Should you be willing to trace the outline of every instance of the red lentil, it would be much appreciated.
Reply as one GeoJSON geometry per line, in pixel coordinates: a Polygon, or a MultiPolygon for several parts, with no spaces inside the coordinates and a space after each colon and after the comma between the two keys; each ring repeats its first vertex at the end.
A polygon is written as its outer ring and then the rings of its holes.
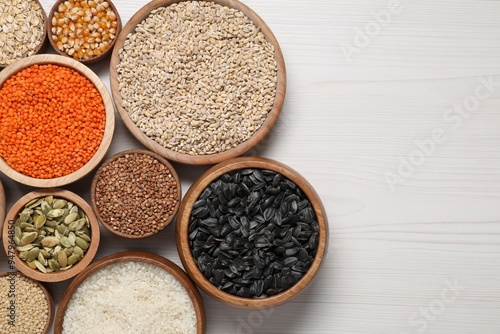
{"type": "Polygon", "coordinates": [[[59,65],[48,64],[44,65],[34,65],[22,70],[6,80],[0,89],[0,155],[10,167],[27,176],[44,179],[67,175],[79,169],[90,160],[97,150],[103,138],[105,123],[105,108],[100,94],[91,81],[76,71],[59,65]]]}

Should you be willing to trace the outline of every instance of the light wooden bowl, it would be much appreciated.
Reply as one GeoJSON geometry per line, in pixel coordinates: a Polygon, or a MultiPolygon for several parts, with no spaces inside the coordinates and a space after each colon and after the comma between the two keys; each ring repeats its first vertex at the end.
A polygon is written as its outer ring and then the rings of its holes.
{"type": "Polygon", "coordinates": [[[57,0],[53,6],[46,21],[46,25],[47,37],[54,50],[60,55],[74,59],[82,63],[86,64],[90,64],[95,63],[103,59],[109,55],[113,49],[113,47],[121,30],[122,26],[121,19],[119,13],[114,4],[110,0],[106,0],[110,5],[110,7],[116,15],[118,26],[117,24],[117,28],[116,37],[112,41],[106,50],[106,51],[97,56],[87,59],[76,59],[69,55],[65,52],[60,50],[57,46],[55,42],[52,37],[52,19],[60,4],[65,2],[68,0],[57,0]]]}
{"type": "Polygon", "coordinates": [[[289,301],[304,290],[311,282],[319,270],[327,251],[329,234],[326,213],[319,196],[310,184],[299,174],[288,166],[273,160],[261,158],[251,158],[243,157],[229,160],[221,163],[211,168],[195,181],[183,199],[177,218],[176,233],[177,249],[185,270],[198,287],[210,296],[223,303],[240,308],[252,309],[273,307],[289,301]],[[219,289],[208,280],[200,270],[192,254],[188,239],[191,212],[194,204],[198,199],[203,190],[219,177],[224,174],[236,170],[242,170],[247,168],[254,168],[274,171],[283,175],[296,184],[308,198],[316,215],[319,228],[318,246],[316,255],[311,266],[301,279],[290,288],[276,295],[264,298],[244,298],[231,294],[219,289]]]}
{"type": "MultiPolygon", "coordinates": [[[[4,277],[12,275],[20,276],[24,277],[38,286],[43,292],[48,305],[48,320],[46,324],[42,333],[44,334],[48,334],[50,330],[52,324],[53,318],[54,320],[55,306],[54,301],[52,296],[46,288],[39,282],[30,278],[25,276],[18,272],[5,272],[7,273],[2,273],[1,272],[0,277],[4,277]]],[[[23,298],[29,298],[26,296],[20,296],[23,298]]],[[[8,296],[3,296],[4,299],[8,296]]]]}
{"type": "Polygon", "coordinates": [[[75,276],[88,266],[93,259],[97,252],[100,240],[100,233],[98,221],[91,208],[86,201],[76,194],[66,190],[58,189],[48,189],[38,190],[28,193],[16,202],[9,211],[5,220],[2,232],[3,240],[3,244],[6,254],[15,254],[14,265],[18,270],[28,277],[39,281],[48,282],[58,282],[63,281],[75,276]],[[49,196],[51,195],[57,198],[62,198],[72,202],[84,211],[88,217],[90,222],[91,240],[89,247],[83,258],[72,267],[67,270],[47,273],[44,273],[38,270],[30,268],[24,261],[19,258],[18,252],[15,248],[12,236],[8,231],[12,231],[14,222],[26,204],[32,199],[49,196]]]}
{"type": "MultiPolygon", "coordinates": [[[[0,231],[1,231],[3,226],[3,222],[5,218],[6,204],[6,199],[4,190],[1,180],[0,182],[0,231]]],[[[0,241],[2,238],[2,236],[0,232],[0,241]]]]}
{"type": "Polygon", "coordinates": [[[127,38],[128,34],[134,32],[137,25],[141,22],[155,9],[161,7],[166,7],[172,4],[186,1],[188,0],[154,0],[143,7],[133,16],[124,27],[119,35],[112,54],[110,68],[110,77],[111,91],[118,111],[124,123],[134,137],[151,150],[156,152],[170,160],[186,164],[203,165],[214,164],[232,158],[239,156],[251,149],[261,140],[266,136],[276,121],[281,111],[285,97],[286,87],[286,73],[285,64],[282,52],[278,42],[271,30],[263,20],[251,9],[240,1],[234,0],[207,0],[217,4],[239,10],[243,13],[258,27],[265,37],[274,47],[274,55],[277,62],[277,80],[276,95],[273,106],[261,128],[257,131],[246,141],[233,148],[226,151],[214,154],[204,155],[195,155],[183,154],[166,148],[151,139],[147,136],[135,125],[122,105],[122,98],[118,88],[119,87],[118,78],[116,67],[120,61],[118,52],[123,46],[127,38]]]}
{"type": "Polygon", "coordinates": [[[105,155],[111,142],[113,136],[115,124],[115,116],[113,102],[104,84],[98,76],[90,69],[77,61],[67,57],[46,54],[29,57],[18,61],[3,70],[0,74],[0,86],[10,77],[23,69],[36,64],[55,64],[73,69],[89,79],[94,85],[101,95],[105,109],[106,117],[106,123],[103,138],[98,149],[94,155],[84,166],[70,174],[60,177],[49,179],[41,179],[28,176],[17,171],[12,168],[0,157],[0,170],[9,177],[18,182],[29,186],[41,188],[59,187],[76,181],[84,177],[96,167],[105,155]]]}
{"type": "Polygon", "coordinates": [[[130,251],[110,255],[95,262],[79,274],[71,283],[66,290],[59,304],[55,319],[54,330],[56,334],[61,334],[63,326],[64,316],[69,302],[81,283],[90,276],[109,265],[122,262],[142,262],[154,265],[164,270],[178,280],[180,284],[184,287],[189,295],[194,307],[197,319],[197,333],[202,334],[206,332],[206,320],[204,304],[202,299],[196,287],[183,270],[171,261],[156,254],[146,252],[130,251]]]}
{"type": "Polygon", "coordinates": [[[175,208],[173,215],[164,220],[165,225],[159,232],[169,225],[173,220],[179,208],[182,194],[180,179],[175,169],[166,159],[154,152],[138,149],[133,149],[131,150],[123,151],[111,157],[102,164],[97,171],[92,181],[90,193],[92,207],[100,223],[109,231],[121,237],[129,239],[140,239],[152,236],[157,233],[148,233],[138,236],[127,234],[114,229],[109,223],[103,220],[98,209],[96,198],[96,190],[98,181],[104,168],[117,159],[126,155],[135,153],[138,154],[143,154],[151,156],[167,167],[177,183],[177,193],[178,203],[175,208]]]}
{"type": "MultiPolygon", "coordinates": [[[[47,16],[43,7],[39,0],[28,0],[38,3],[42,11],[42,15],[43,21],[41,25],[43,28],[43,37],[41,42],[34,51],[32,55],[35,55],[41,53],[45,48],[47,44],[47,29],[46,25],[47,21],[47,16]]],[[[0,71],[4,68],[8,67],[8,65],[6,64],[1,64],[0,62],[0,71]]]]}

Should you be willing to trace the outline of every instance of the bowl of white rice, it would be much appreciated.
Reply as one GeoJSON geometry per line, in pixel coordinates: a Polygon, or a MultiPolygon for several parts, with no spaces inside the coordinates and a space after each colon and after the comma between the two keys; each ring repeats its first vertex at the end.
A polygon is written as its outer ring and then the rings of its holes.
{"type": "Polygon", "coordinates": [[[53,333],[104,333],[108,334],[119,333],[139,333],[201,334],[206,332],[205,308],[202,299],[196,287],[182,269],[172,262],[156,254],[134,251],[111,255],[97,261],[76,276],[65,292],[57,310],[53,333]]]}

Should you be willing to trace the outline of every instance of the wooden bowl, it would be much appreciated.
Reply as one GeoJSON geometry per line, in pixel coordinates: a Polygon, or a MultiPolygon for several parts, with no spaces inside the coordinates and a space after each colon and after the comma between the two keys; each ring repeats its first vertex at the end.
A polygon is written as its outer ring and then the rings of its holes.
{"type": "Polygon", "coordinates": [[[156,153],[147,150],[135,149],[123,151],[111,157],[102,164],[97,171],[92,181],[90,194],[92,207],[100,223],[109,231],[121,237],[132,239],[139,239],[149,237],[159,232],[171,223],[175,216],[180,205],[181,195],[182,197],[181,183],[178,174],[172,165],[164,158],[156,153]],[[96,198],[96,190],[99,179],[103,170],[113,162],[122,157],[128,154],[135,154],[149,155],[167,167],[177,184],[177,196],[178,202],[172,215],[164,220],[163,221],[165,225],[155,233],[147,233],[138,236],[124,233],[114,229],[108,222],[103,219],[98,208],[96,198]]]}
{"type": "MultiPolygon", "coordinates": [[[[3,226],[3,222],[5,218],[6,205],[6,201],[4,189],[1,180],[0,182],[0,231],[1,231],[3,226]]],[[[0,234],[0,240],[2,239],[1,232],[0,234]]]]}
{"type": "Polygon", "coordinates": [[[105,109],[106,117],[106,121],[104,133],[102,140],[98,149],[94,155],[84,166],[70,174],[52,179],[41,179],[28,176],[21,173],[15,170],[11,167],[0,157],[0,170],[10,178],[20,183],[33,187],[44,188],[59,187],[76,181],[82,178],[94,169],[99,163],[107,152],[113,136],[115,124],[115,114],[112,100],[104,84],[94,72],[84,65],[70,58],[61,56],[44,54],[26,58],[18,61],[3,70],[0,74],[0,87],[8,78],[27,67],[37,64],[55,64],[73,69],[89,79],[94,85],[101,95],[105,109]]]}
{"type": "MultiPolygon", "coordinates": [[[[52,296],[46,288],[39,282],[35,280],[30,279],[30,278],[25,276],[18,272],[8,272],[4,273],[0,273],[0,278],[13,275],[20,277],[23,277],[32,282],[39,288],[40,288],[45,296],[48,306],[48,320],[43,330],[42,334],[48,334],[50,330],[54,316],[55,310],[55,306],[54,301],[52,296]]],[[[21,298],[29,298],[29,297],[22,295],[21,298]]],[[[3,298],[7,298],[7,296],[3,296],[3,298]]]]}
{"type": "Polygon", "coordinates": [[[241,308],[253,309],[273,307],[288,301],[304,290],[311,282],[320,268],[327,250],[328,236],[328,226],[326,214],[321,201],[314,189],[304,178],[291,168],[279,162],[262,158],[251,158],[243,157],[229,160],[213,167],[206,172],[197,180],[193,184],[185,196],[179,210],[176,226],[176,233],[177,249],[181,260],[186,271],[191,278],[205,293],[219,301],[229,305],[241,308]],[[290,288],[275,295],[263,298],[245,298],[228,293],[218,288],[208,280],[200,270],[192,254],[188,238],[190,221],[193,206],[207,186],[224,174],[236,170],[243,170],[249,168],[253,168],[273,171],[281,174],[297,185],[309,200],[315,213],[319,229],[317,252],[310,267],[301,279],[290,288]]]}
{"type": "Polygon", "coordinates": [[[121,19],[119,13],[114,4],[110,0],[106,0],[109,4],[116,16],[117,22],[117,27],[116,36],[111,42],[107,49],[102,53],[98,56],[86,59],[76,59],[69,55],[65,51],[61,51],[57,46],[56,43],[52,37],[52,20],[55,14],[58,10],[59,5],[69,0],[57,0],[53,6],[49,14],[48,18],[46,22],[46,27],[48,39],[54,50],[60,55],[74,59],[82,63],[86,64],[90,64],[95,63],[103,59],[108,56],[111,52],[119,34],[121,30],[122,26],[121,19]]]}
{"type": "Polygon", "coordinates": [[[100,240],[100,233],[98,221],[91,208],[81,197],[69,191],[55,188],[49,189],[38,190],[28,193],[16,202],[9,211],[5,220],[2,232],[3,240],[3,244],[6,254],[10,255],[14,252],[14,266],[21,272],[28,277],[39,281],[48,282],[58,282],[63,281],[75,276],[88,266],[96,254],[100,240]],[[30,268],[24,261],[20,259],[13,240],[12,232],[14,227],[14,223],[20,213],[23,209],[26,203],[35,198],[45,197],[51,195],[57,198],[62,198],[72,202],[84,211],[90,221],[91,241],[88,249],[83,258],[72,267],[64,271],[45,273],[35,269],[30,268]]]}
{"type": "Polygon", "coordinates": [[[286,88],[286,72],[284,60],[282,52],[278,42],[271,30],[263,20],[251,9],[240,1],[230,0],[208,0],[220,5],[236,9],[243,13],[260,29],[267,41],[271,43],[274,47],[274,54],[277,64],[277,80],[276,95],[273,106],[261,128],[257,131],[246,141],[231,149],[216,154],[198,155],[192,155],[180,153],[166,148],[150,138],[140,130],[130,118],[127,112],[122,105],[122,99],[119,89],[118,75],[116,68],[120,61],[118,52],[123,46],[129,34],[134,32],[137,25],[145,19],[155,9],[161,7],[166,7],[172,4],[186,1],[188,0],[154,0],[143,7],[129,20],[122,30],[115,45],[112,55],[110,67],[110,77],[111,91],[118,111],[124,123],[134,137],[151,150],[165,157],[170,160],[187,164],[201,165],[214,164],[232,158],[239,156],[251,149],[261,140],[265,137],[276,121],[281,111],[285,96],[286,88]]]}
{"type": "Polygon", "coordinates": [[[110,255],[95,262],[79,274],[71,283],[66,290],[59,304],[55,318],[54,331],[57,334],[62,334],[64,317],[67,307],[73,295],[83,281],[95,273],[109,265],[121,262],[141,262],[154,265],[164,270],[178,280],[180,284],[184,287],[189,295],[194,307],[197,319],[197,334],[203,334],[206,330],[206,319],[204,305],[203,301],[196,287],[182,269],[172,262],[156,254],[146,252],[130,251],[110,255]]]}
{"type": "MultiPolygon", "coordinates": [[[[41,42],[35,49],[32,54],[33,55],[39,54],[40,53],[45,49],[47,40],[47,29],[46,24],[47,20],[47,16],[42,5],[39,0],[28,0],[31,1],[36,2],[40,7],[42,12],[42,16],[43,22],[39,23],[41,24],[39,25],[43,27],[43,37],[41,42]]],[[[0,71],[4,68],[8,66],[8,64],[4,64],[0,63],[0,71]]]]}

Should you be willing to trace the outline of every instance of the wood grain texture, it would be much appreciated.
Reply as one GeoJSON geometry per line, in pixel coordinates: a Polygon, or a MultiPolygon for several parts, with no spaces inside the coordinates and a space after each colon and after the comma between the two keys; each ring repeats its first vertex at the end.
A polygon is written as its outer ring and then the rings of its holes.
{"type": "Polygon", "coordinates": [[[115,114],[112,100],[106,88],[99,77],[91,70],[84,65],[68,57],[52,55],[37,55],[17,61],[3,70],[0,74],[0,86],[13,75],[25,68],[38,64],[55,64],[73,69],[90,80],[94,85],[100,94],[104,105],[106,116],[106,120],[103,137],[99,146],[93,157],[84,165],[79,169],[70,174],[56,178],[46,179],[41,179],[28,176],[17,171],[11,167],[0,156],[0,171],[15,181],[34,187],[47,188],[63,186],[81,179],[96,167],[105,155],[112,140],[115,126],[115,114]]]}
{"type": "MultiPolygon", "coordinates": [[[[197,320],[197,334],[204,334],[206,331],[206,321],[204,303],[196,287],[183,270],[174,263],[156,254],[144,252],[132,251],[110,255],[95,262],[76,277],[71,283],[65,292],[58,307],[54,326],[56,334],[61,334],[63,329],[64,315],[68,305],[73,295],[80,285],[85,279],[112,264],[124,262],[141,262],[154,265],[164,270],[174,277],[184,288],[188,294],[193,304],[197,320]]],[[[142,310],[136,310],[138,313],[142,310]]],[[[142,316],[148,316],[143,313],[142,316]]]]}
{"type": "Polygon", "coordinates": [[[186,194],[181,204],[176,223],[176,243],[179,256],[186,271],[193,280],[205,293],[219,301],[228,305],[249,309],[257,309],[272,308],[290,301],[295,298],[311,284],[323,263],[328,247],[329,228],[325,210],[320,198],[310,184],[303,177],[290,167],[273,160],[255,157],[242,157],[228,160],[218,164],[207,171],[195,181],[186,194]],[[189,242],[189,227],[191,220],[192,207],[202,193],[211,183],[224,174],[237,170],[242,170],[248,168],[254,168],[273,171],[282,175],[290,180],[300,188],[309,200],[316,216],[319,229],[317,252],[313,262],[307,272],[295,285],[279,294],[265,298],[245,298],[227,293],[213,285],[200,270],[193,256],[189,242]]]}
{"type": "MultiPolygon", "coordinates": [[[[353,44],[358,30],[375,21],[373,14],[388,9],[389,0],[312,0],[305,3],[288,0],[263,1],[244,0],[270,27],[280,44],[287,66],[287,91],[281,114],[269,134],[247,154],[265,156],[285,163],[299,172],[313,185],[323,202],[331,226],[330,247],[324,265],[311,286],[294,300],[268,311],[239,310],[216,301],[202,292],[207,314],[207,333],[312,334],[407,334],[428,333],[443,334],[500,333],[500,284],[500,169],[500,92],[498,88],[455,130],[442,116],[474,92],[481,78],[491,76],[499,82],[500,68],[500,2],[483,0],[400,1],[402,10],[347,63],[340,43],[353,44]],[[417,148],[415,141],[426,140],[435,128],[447,129],[447,140],[437,145],[434,152],[401,184],[391,189],[385,179],[385,172],[397,173],[400,157],[407,158],[417,148]],[[457,297],[440,309],[441,293],[456,279],[459,285],[457,297]]],[[[152,238],[128,242],[103,229],[101,246],[95,258],[133,248],[157,253],[181,265],[176,249],[174,223],[152,238]]],[[[112,155],[125,149],[144,147],[130,133],[118,116],[115,137],[107,153],[112,155]]],[[[208,167],[175,165],[185,191],[208,167]]],[[[31,189],[0,175],[5,188],[8,207],[31,189]]],[[[124,23],[148,1],[114,0],[124,23]]],[[[92,174],[67,187],[88,199],[92,174]]],[[[108,66],[104,61],[90,66],[109,88],[108,66]]],[[[49,284],[56,301],[60,300],[68,282],[49,284]]],[[[4,251],[0,255],[0,271],[7,271],[4,251]]],[[[45,10],[49,11],[54,1],[42,0],[45,10]]]]}
{"type": "Polygon", "coordinates": [[[203,155],[192,155],[180,153],[164,147],[148,137],[145,133],[140,130],[130,118],[127,111],[122,106],[122,97],[119,91],[119,85],[118,76],[116,68],[120,61],[119,51],[123,46],[129,34],[134,33],[136,26],[149,16],[154,9],[161,7],[166,7],[172,4],[187,1],[185,0],[155,0],[150,2],[134,14],[127,23],[118,37],[116,44],[111,57],[110,68],[110,76],[111,90],[116,107],[124,123],[134,137],[151,150],[171,160],[187,164],[202,165],[214,164],[225,160],[239,156],[251,149],[267,135],[275,123],[281,111],[285,97],[286,87],[286,70],[283,55],[279,43],[271,30],[267,25],[252,9],[241,2],[236,0],[207,0],[220,5],[236,9],[244,13],[260,30],[268,42],[272,44],[274,48],[274,54],[277,64],[277,70],[276,97],[272,108],[262,126],[246,141],[229,150],[215,154],[203,155]]]}
{"type": "MultiPolygon", "coordinates": [[[[149,237],[159,232],[173,221],[179,208],[182,194],[182,185],[179,177],[175,169],[165,158],[154,152],[147,150],[132,149],[120,152],[107,159],[99,168],[96,172],[92,181],[90,189],[90,197],[93,210],[97,217],[99,222],[109,231],[121,237],[131,239],[140,239],[149,237]],[[100,181],[102,171],[109,166],[109,164],[128,154],[138,154],[151,156],[165,166],[166,166],[170,174],[171,174],[177,185],[177,189],[176,198],[178,202],[173,211],[173,215],[164,218],[162,221],[164,227],[155,233],[150,232],[143,235],[137,235],[127,234],[113,228],[108,222],[103,220],[98,209],[96,198],[97,183],[100,181]]],[[[107,204],[105,203],[101,203],[101,208],[107,204]]],[[[136,203],[137,207],[140,208],[140,203],[136,203]]]]}
{"type": "MultiPolygon", "coordinates": [[[[67,57],[74,58],[69,56],[66,52],[59,50],[56,44],[57,44],[52,37],[52,19],[60,4],[65,2],[68,0],[57,0],[52,7],[49,13],[47,22],[46,27],[48,41],[49,41],[52,47],[59,55],[67,57]]],[[[108,48],[102,53],[98,56],[93,57],[88,59],[78,59],[76,60],[84,64],[92,64],[100,61],[104,59],[109,55],[110,55],[116,42],[117,38],[114,38],[111,42],[108,48]]],[[[113,2],[109,0],[105,0],[109,3],[110,7],[116,15],[117,25],[117,29],[116,36],[118,36],[121,31],[122,27],[122,23],[121,18],[117,9],[113,2]]]]}
{"type": "Polygon", "coordinates": [[[61,198],[71,202],[84,211],[88,218],[90,223],[90,236],[91,240],[88,248],[83,258],[70,268],[64,271],[45,273],[30,267],[19,257],[19,253],[14,249],[15,257],[13,261],[16,268],[25,275],[32,279],[44,282],[59,282],[67,280],[75,276],[90,264],[97,252],[100,241],[100,230],[97,218],[89,205],[86,201],[76,194],[70,191],[55,188],[32,191],[21,198],[15,203],[7,214],[2,231],[3,244],[5,253],[12,254],[9,250],[9,246],[12,241],[8,231],[11,231],[13,222],[17,219],[20,213],[28,202],[34,199],[49,196],[56,198],[61,198]]]}

